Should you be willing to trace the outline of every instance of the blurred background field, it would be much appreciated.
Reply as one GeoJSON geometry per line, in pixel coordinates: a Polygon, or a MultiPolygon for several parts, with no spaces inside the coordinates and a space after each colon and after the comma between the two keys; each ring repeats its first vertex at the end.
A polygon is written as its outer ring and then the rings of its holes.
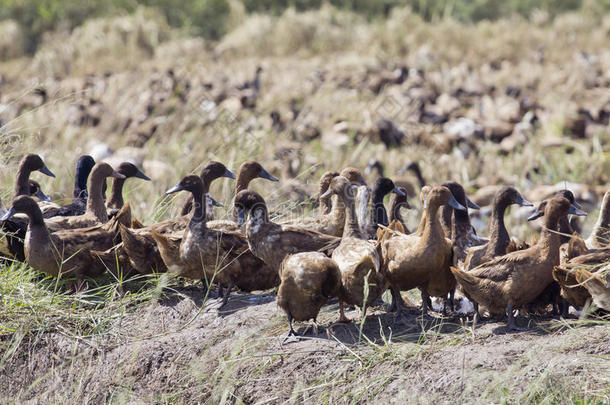
{"type": "MultiPolygon", "coordinates": [[[[114,164],[130,159],[154,180],[150,183],[129,180],[125,192],[135,215],[147,224],[178,212],[163,191],[210,160],[218,160],[235,170],[244,160],[255,159],[281,180],[277,185],[255,180],[251,187],[267,199],[275,218],[313,213],[319,176],[325,171],[350,165],[363,169],[375,158],[383,163],[386,176],[419,184],[414,173],[397,174],[409,162],[418,162],[426,183],[437,184],[450,179],[459,181],[484,209],[472,217],[477,230],[485,236],[489,198],[495,185],[513,185],[534,203],[567,185],[591,214],[580,225],[584,235],[596,220],[600,200],[610,181],[610,4],[609,0],[453,0],[333,0],[329,1],[231,0],[61,1],[0,0],[0,198],[8,205],[18,161],[26,153],[40,153],[58,178],[33,177],[56,202],[68,202],[72,193],[74,162],[84,152],[114,164]],[[260,90],[253,91],[251,85],[260,66],[260,90]]],[[[51,402],[77,398],[98,402],[130,402],[130,393],[146,402],[260,401],[267,393],[255,389],[260,374],[271,380],[287,370],[281,356],[307,362],[307,357],[275,346],[284,320],[272,301],[260,309],[269,322],[256,323],[257,306],[228,316],[228,327],[218,327],[217,317],[192,320],[194,304],[182,293],[177,319],[170,305],[156,305],[164,286],[184,292],[184,282],[155,278],[122,297],[117,282],[102,285],[89,295],[75,299],[27,268],[1,268],[0,347],[6,350],[0,365],[8,365],[0,376],[17,398],[51,402]],[[135,356],[144,364],[141,371],[96,369],[97,354],[125,345],[115,356],[135,356]],[[174,350],[177,341],[188,361],[176,368],[160,348],[174,350]],[[55,347],[79,366],[72,369],[43,350],[55,347]],[[60,393],[61,380],[80,372],[88,377],[60,393]],[[129,350],[143,339],[156,348],[133,355],[129,350]],[[186,335],[165,336],[177,323],[186,335]],[[77,342],[86,341],[92,351],[76,351],[77,342]],[[36,368],[35,378],[15,377],[36,368]],[[239,342],[234,350],[227,339],[239,342]]],[[[467,359],[485,342],[460,325],[447,334],[438,328],[409,331],[409,343],[325,347],[325,359],[290,384],[267,387],[278,399],[363,402],[380,392],[381,398],[474,400],[515,403],[597,403],[608,397],[608,366],[607,321],[584,321],[584,331],[569,325],[570,333],[557,332],[564,323],[556,322],[546,336],[505,337],[495,341],[511,353],[482,353],[511,363],[518,352],[520,366],[465,370],[477,378],[459,389],[442,378],[449,364],[434,363],[434,385],[418,373],[440,354],[459,362],[448,348],[459,345],[467,359]]],[[[512,236],[528,240],[537,233],[536,224],[525,222],[525,211],[512,210],[506,221],[512,236]]],[[[212,186],[211,194],[227,206],[215,212],[220,219],[231,212],[233,182],[221,179],[212,186]]],[[[413,194],[407,223],[413,230],[419,218],[420,202],[413,194]]],[[[326,310],[321,317],[330,323],[336,313],[326,310]]],[[[366,177],[371,184],[378,174],[373,172],[366,177]]]]}

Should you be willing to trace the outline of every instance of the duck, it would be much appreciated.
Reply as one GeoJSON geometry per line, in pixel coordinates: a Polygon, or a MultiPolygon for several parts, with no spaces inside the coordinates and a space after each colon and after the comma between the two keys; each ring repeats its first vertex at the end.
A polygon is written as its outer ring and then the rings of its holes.
{"type": "Polygon", "coordinates": [[[332,194],[325,194],[333,178],[341,175],[347,178],[351,182],[363,187],[368,187],[362,175],[358,169],[351,167],[347,167],[339,173],[332,171],[326,173],[321,177],[319,188],[321,192],[319,196],[320,201],[327,201],[331,206],[331,211],[326,214],[321,214],[315,217],[300,218],[296,221],[284,221],[280,223],[283,225],[295,225],[336,237],[340,237],[343,233],[345,222],[345,207],[342,200],[332,194]]]}
{"type": "Polygon", "coordinates": [[[504,217],[506,210],[510,205],[529,206],[533,206],[533,204],[525,199],[514,187],[502,187],[496,194],[491,205],[491,220],[489,226],[489,241],[479,246],[474,246],[467,249],[462,268],[468,271],[496,257],[506,254],[511,240],[504,222],[504,217]]]}
{"type": "Polygon", "coordinates": [[[123,181],[126,177],[124,175],[114,170],[108,163],[100,162],[95,165],[92,170],[89,181],[89,186],[90,194],[87,199],[86,210],[84,214],[75,216],[58,216],[50,218],[45,221],[47,228],[52,232],[62,229],[73,229],[90,227],[96,225],[105,223],[109,220],[107,209],[104,204],[103,185],[104,180],[108,177],[112,177],[123,181]]]}
{"type": "Polygon", "coordinates": [[[442,209],[442,218],[446,220],[449,216],[448,222],[441,222],[444,224],[448,223],[451,231],[449,236],[445,235],[453,241],[453,266],[462,268],[469,248],[486,244],[489,241],[478,236],[470,222],[468,211],[468,207],[475,203],[469,204],[463,187],[458,182],[447,182],[442,185],[446,187],[451,191],[455,199],[461,206],[466,207],[466,210],[456,209],[446,205],[442,209]]]}
{"type": "MultiPolygon", "coordinates": [[[[586,287],[577,277],[578,272],[582,270],[595,274],[610,260],[610,249],[606,248],[602,249],[595,249],[589,250],[582,254],[574,257],[553,268],[553,279],[559,284],[561,296],[567,303],[577,309],[582,309],[591,298],[591,294],[586,287]]],[[[568,305],[562,306],[562,314],[565,318],[568,314],[568,305]]],[[[569,242],[570,245],[579,244],[577,238],[569,242]]],[[[580,272],[581,276],[584,273],[580,272]]]]}
{"type": "Polygon", "coordinates": [[[19,196],[29,195],[31,186],[29,182],[31,173],[35,171],[38,171],[46,175],[54,178],[56,176],[49,169],[39,155],[35,154],[27,154],[22,159],[18,168],[16,181],[11,200],[19,196]]]}
{"type": "Polygon", "coordinates": [[[184,277],[203,280],[204,289],[213,282],[227,288],[226,292],[222,293],[223,305],[227,303],[232,288],[235,284],[248,291],[271,288],[279,285],[279,278],[277,270],[273,270],[261,260],[253,256],[249,249],[248,242],[239,232],[223,232],[206,228],[205,211],[206,207],[203,203],[203,197],[208,191],[206,185],[199,176],[190,175],[183,178],[180,183],[165,193],[170,194],[185,190],[191,192],[195,208],[190,218],[188,226],[180,239],[161,234],[153,228],[152,235],[158,246],[160,254],[169,272],[184,277]],[[244,280],[248,272],[250,276],[248,280],[244,280]]]}
{"type": "MultiPolygon", "coordinates": [[[[398,188],[390,178],[381,177],[375,181],[372,189],[371,204],[368,222],[365,217],[362,221],[365,225],[361,227],[363,235],[366,239],[375,239],[377,236],[377,232],[379,225],[387,227],[389,224],[389,218],[383,202],[385,196],[390,193],[406,198],[406,193],[398,188]]],[[[362,201],[361,204],[367,204],[369,201],[362,201]]]]}
{"type": "Polygon", "coordinates": [[[75,182],[73,192],[73,198],[71,203],[63,206],[51,207],[43,211],[43,216],[45,219],[57,216],[70,216],[83,215],[86,210],[86,203],[88,195],[87,185],[88,177],[96,162],[90,155],[83,155],[76,161],[75,176],[75,182]]]}
{"type": "MultiPolygon", "coordinates": [[[[408,198],[412,198],[417,196],[416,190],[410,178],[405,175],[409,172],[411,172],[416,176],[418,185],[419,185],[420,189],[426,185],[426,181],[422,174],[419,163],[415,162],[409,162],[397,171],[398,178],[394,178],[393,180],[396,186],[406,189],[408,198]]],[[[377,178],[385,177],[385,166],[379,159],[370,159],[363,173],[368,176],[373,176],[377,178]]]]}
{"type": "Polygon", "coordinates": [[[326,304],[329,299],[338,295],[341,282],[341,272],[336,262],[321,252],[303,252],[288,255],[282,262],[279,271],[281,281],[277,294],[277,304],[286,314],[289,325],[288,336],[298,336],[293,327],[293,321],[304,321],[313,320],[315,326],[320,309],[326,304]]]}
{"type": "Polygon", "coordinates": [[[437,214],[439,209],[444,205],[449,205],[457,209],[466,210],[454,197],[449,189],[443,186],[434,186],[428,191],[424,201],[425,221],[421,235],[407,235],[387,232],[380,242],[383,261],[383,272],[391,287],[393,297],[392,308],[396,308],[399,315],[404,307],[399,292],[409,290],[417,287],[421,289],[422,295],[423,311],[427,314],[430,296],[446,297],[455,287],[455,280],[451,274],[449,268],[452,262],[452,242],[444,236],[437,214]]]}
{"type": "MultiPolygon", "coordinates": [[[[481,208],[468,198],[462,186],[458,182],[450,181],[443,184],[447,189],[448,187],[458,202],[464,206],[471,209],[478,210],[481,208]]],[[[446,237],[452,239],[455,215],[455,210],[451,207],[445,205],[441,211],[441,224],[446,237]]],[[[461,232],[468,233],[465,240],[474,241],[475,245],[480,245],[478,238],[485,242],[487,241],[477,237],[476,232],[470,223],[470,219],[467,212],[460,216],[461,223],[458,226],[461,232]]],[[[463,261],[463,257],[460,256],[460,261],[463,261]]]]}
{"type": "Polygon", "coordinates": [[[610,242],[610,190],[605,192],[605,193],[601,203],[600,212],[597,220],[589,237],[585,240],[586,246],[590,249],[600,249],[608,246],[610,242]]]}
{"type": "Polygon", "coordinates": [[[363,318],[366,313],[366,307],[379,298],[388,287],[380,268],[381,260],[375,243],[368,241],[361,231],[356,217],[355,196],[358,187],[342,176],[337,176],[331,182],[326,194],[333,194],[343,201],[345,208],[345,225],[340,243],[334,250],[331,257],[338,266],[341,273],[341,282],[339,298],[340,314],[339,322],[349,322],[344,313],[344,303],[358,306],[363,308],[363,318]],[[368,284],[368,296],[365,291],[368,284]]]}
{"type": "Polygon", "coordinates": [[[135,165],[129,162],[123,162],[118,167],[116,171],[124,177],[122,178],[115,177],[111,189],[110,197],[106,204],[108,218],[112,218],[124,205],[123,194],[123,187],[126,179],[134,177],[147,181],[152,180],[147,176],[135,165]]]}
{"type": "Polygon", "coordinates": [[[25,261],[34,269],[55,277],[62,278],[75,275],[80,283],[84,277],[96,277],[102,274],[96,270],[100,268],[94,264],[96,259],[91,253],[91,249],[102,250],[109,249],[117,242],[118,226],[122,223],[129,223],[131,217],[129,204],[126,204],[114,220],[104,224],[86,228],[61,230],[51,233],[47,227],[38,204],[31,197],[22,195],[15,198],[11,207],[1,219],[6,220],[18,212],[27,215],[29,223],[24,243],[25,247],[25,261]]]}
{"type": "Polygon", "coordinates": [[[575,275],[578,282],[585,287],[591,296],[594,304],[598,307],[606,311],[610,311],[610,276],[606,267],[604,271],[601,270],[594,273],[584,269],[577,269],[575,275]]]}
{"type": "MultiPolygon", "coordinates": [[[[219,162],[212,161],[202,168],[200,173],[200,177],[203,181],[206,178],[210,177],[210,174],[213,170],[217,176],[219,174],[215,172],[224,170],[224,172],[217,177],[226,177],[232,179],[236,179],[235,174],[221,163],[219,162]]],[[[211,206],[218,205],[213,203],[215,200],[208,195],[206,197],[206,216],[206,220],[213,220],[213,213],[210,209],[211,206]]],[[[191,212],[193,199],[191,195],[184,204],[181,210],[180,215],[187,215],[191,212]]]]}
{"type": "Polygon", "coordinates": [[[555,197],[547,203],[544,213],[545,224],[538,243],[528,249],[507,254],[480,265],[467,272],[451,266],[451,271],[464,292],[476,302],[485,305],[492,315],[508,314],[508,328],[519,331],[514,319],[513,310],[534,300],[553,281],[552,274],[553,267],[559,265],[559,256],[560,238],[556,232],[559,220],[569,214],[574,215],[587,215],[571,204],[569,200],[563,197],[555,197]]]}
{"type": "Polygon", "coordinates": [[[402,208],[411,209],[412,207],[408,201],[407,194],[407,190],[403,187],[397,187],[403,193],[393,193],[390,195],[389,210],[389,217],[388,219],[390,224],[395,224],[391,227],[396,230],[398,225],[401,226],[397,229],[402,233],[406,234],[410,233],[408,228],[402,216],[401,210],[402,208]]]}
{"type": "MultiPolygon", "coordinates": [[[[280,180],[272,175],[258,162],[251,160],[243,163],[240,166],[237,173],[237,177],[235,187],[235,196],[240,192],[247,189],[251,181],[257,178],[265,179],[273,182],[277,182],[280,180]]],[[[231,231],[238,231],[239,227],[236,225],[237,217],[237,212],[234,208],[232,220],[215,220],[207,223],[208,227],[212,229],[231,231]]]]}
{"type": "MultiPolygon", "coordinates": [[[[149,226],[130,229],[126,226],[120,228],[121,238],[125,252],[125,256],[129,258],[129,267],[143,274],[148,274],[152,272],[162,273],[168,270],[159,252],[159,249],[152,235],[153,230],[159,234],[164,235],[171,235],[178,237],[183,234],[189,223],[191,214],[187,214],[165,220],[149,226]]],[[[209,189],[210,184],[218,178],[226,176],[227,170],[223,163],[217,162],[209,162],[204,169],[204,176],[203,180],[204,185],[204,189],[209,189]]]]}
{"type": "Polygon", "coordinates": [[[262,260],[273,269],[278,272],[282,262],[288,255],[303,252],[311,252],[320,251],[328,254],[339,245],[341,238],[335,237],[294,225],[287,225],[277,224],[269,220],[267,207],[264,198],[257,193],[249,190],[242,190],[235,196],[235,204],[238,214],[238,226],[245,225],[248,244],[253,254],[262,260]]]}

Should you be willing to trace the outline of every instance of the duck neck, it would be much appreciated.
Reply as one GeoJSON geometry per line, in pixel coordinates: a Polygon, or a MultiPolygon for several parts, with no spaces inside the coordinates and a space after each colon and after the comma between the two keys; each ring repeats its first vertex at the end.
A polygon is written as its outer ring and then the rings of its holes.
{"type": "Polygon", "coordinates": [[[375,190],[373,194],[372,203],[371,219],[372,223],[375,228],[380,224],[384,226],[388,226],[388,216],[383,201],[385,195],[379,190],[375,190]]]}
{"type": "Polygon", "coordinates": [[[107,177],[98,171],[96,172],[92,172],[90,179],[90,194],[87,200],[86,209],[86,213],[93,215],[98,221],[107,222],[108,218],[107,211],[104,202],[103,187],[104,179],[107,177]]]}
{"type": "Polygon", "coordinates": [[[30,234],[30,238],[35,239],[39,243],[48,240],[49,236],[48,230],[44,221],[43,215],[38,205],[30,207],[31,208],[25,213],[28,217],[28,229],[30,234]]]}
{"type": "Polygon", "coordinates": [[[83,193],[87,191],[87,181],[88,175],[86,176],[82,172],[83,168],[77,168],[73,192],[73,199],[78,200],[85,200],[85,193],[83,193]]]}
{"type": "Polygon", "coordinates": [[[505,204],[499,204],[494,206],[490,224],[490,232],[489,241],[485,252],[497,256],[505,255],[507,247],[510,242],[510,238],[504,223],[504,215],[507,205],[505,204]]]}
{"type": "MultiPolygon", "coordinates": [[[[336,204],[336,201],[333,205],[332,196],[333,198],[332,194],[327,196],[322,198],[322,197],[319,198],[319,202],[321,213],[321,215],[326,215],[330,213],[333,208],[336,204]]],[[[320,184],[319,191],[319,195],[321,196],[326,192],[328,188],[328,184],[320,184]]]]}
{"type": "Polygon", "coordinates": [[[126,179],[121,179],[115,178],[112,185],[110,198],[107,204],[108,208],[114,208],[119,209],[123,207],[124,203],[122,192],[124,184],[126,179]]]}
{"type": "Polygon", "coordinates": [[[600,213],[591,233],[591,238],[593,243],[593,247],[597,248],[605,246],[610,243],[610,196],[605,195],[602,203],[600,213]]]}
{"type": "Polygon", "coordinates": [[[545,257],[555,265],[559,265],[559,249],[562,242],[560,236],[557,232],[558,226],[558,219],[556,218],[550,217],[545,219],[544,227],[541,233],[540,240],[537,245],[541,251],[541,257],[545,257]]]}
{"type": "Polygon", "coordinates": [[[343,198],[343,202],[345,206],[345,224],[343,232],[343,237],[347,237],[362,238],[358,223],[355,200],[353,197],[345,196],[343,198]]]}
{"type": "Polygon", "coordinates": [[[560,233],[561,233],[560,238],[561,243],[568,243],[573,233],[573,230],[570,224],[567,216],[564,216],[559,219],[558,225],[558,229],[560,233]]]}
{"type": "Polygon", "coordinates": [[[393,198],[391,198],[389,212],[389,222],[394,222],[392,221],[396,220],[400,222],[404,222],[402,216],[400,209],[401,209],[401,204],[396,196],[393,196],[393,198]]]}
{"type": "Polygon", "coordinates": [[[445,238],[445,235],[440,222],[437,216],[439,205],[429,205],[425,210],[425,219],[424,228],[422,234],[422,239],[426,245],[427,244],[433,242],[441,238],[445,238]]]}
{"type": "Polygon", "coordinates": [[[467,210],[458,210],[452,209],[454,217],[452,228],[452,234],[451,239],[455,240],[457,236],[462,234],[465,232],[470,232],[472,228],[467,210]]]}
{"type": "Polygon", "coordinates": [[[29,178],[32,170],[28,167],[27,162],[22,162],[18,169],[17,177],[14,189],[13,199],[18,196],[23,195],[29,195],[29,178]]]}
{"type": "Polygon", "coordinates": [[[268,213],[266,205],[262,204],[258,204],[252,208],[250,214],[246,229],[247,236],[249,239],[254,236],[258,234],[260,230],[262,225],[269,222],[268,213]]]}
{"type": "Polygon", "coordinates": [[[339,227],[343,227],[345,223],[346,213],[345,205],[343,200],[335,196],[333,198],[333,202],[331,214],[333,224],[339,227]]]}
{"type": "Polygon", "coordinates": [[[239,171],[236,181],[235,188],[235,194],[236,196],[239,192],[244,190],[248,188],[249,184],[252,180],[253,178],[250,174],[243,171],[239,171]]]}
{"type": "Polygon", "coordinates": [[[447,205],[444,205],[441,210],[440,223],[442,231],[443,230],[445,237],[450,238],[452,230],[452,222],[453,208],[447,205]]]}
{"type": "Polygon", "coordinates": [[[206,224],[206,206],[204,202],[205,194],[205,187],[201,188],[198,188],[192,191],[193,202],[194,208],[192,211],[192,215],[189,224],[189,228],[193,229],[197,227],[200,228],[205,228],[206,224]]]}

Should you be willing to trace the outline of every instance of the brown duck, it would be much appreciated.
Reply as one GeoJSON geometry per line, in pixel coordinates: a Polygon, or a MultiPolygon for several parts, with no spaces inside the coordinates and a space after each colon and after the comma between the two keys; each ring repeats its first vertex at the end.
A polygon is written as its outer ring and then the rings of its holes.
{"type": "Polygon", "coordinates": [[[89,227],[105,223],[108,221],[108,213],[104,201],[103,188],[104,182],[107,177],[113,177],[119,179],[125,179],[125,176],[116,171],[108,163],[100,162],[95,165],[90,175],[89,186],[90,194],[87,200],[86,211],[83,215],[73,216],[58,216],[45,220],[48,229],[52,232],[63,229],[73,229],[89,227]]]}
{"type": "Polygon", "coordinates": [[[52,233],[48,231],[40,209],[35,201],[27,196],[19,196],[13,202],[12,206],[2,219],[7,219],[16,213],[22,213],[27,215],[29,220],[28,230],[25,240],[25,260],[32,268],[50,275],[59,277],[76,276],[80,281],[84,276],[95,277],[101,275],[98,271],[101,267],[94,263],[98,259],[91,254],[92,249],[103,250],[108,249],[114,245],[117,240],[118,229],[119,223],[130,223],[130,211],[128,203],[114,220],[105,224],[87,228],[63,230],[52,233]]]}
{"type": "Polygon", "coordinates": [[[236,197],[235,202],[238,215],[238,227],[246,222],[246,234],[250,248],[253,254],[278,271],[283,261],[288,255],[303,252],[323,251],[328,252],[335,248],[340,242],[340,238],[324,234],[301,227],[288,225],[281,225],[269,221],[267,207],[263,198],[257,193],[247,190],[242,190],[236,197]]]}
{"type": "Polygon", "coordinates": [[[152,235],[158,245],[160,254],[169,271],[180,276],[202,280],[206,286],[213,282],[227,288],[223,302],[227,302],[232,286],[237,285],[240,289],[248,291],[268,289],[276,286],[280,283],[277,270],[273,270],[250,252],[247,241],[240,233],[222,232],[206,228],[205,213],[206,207],[203,203],[203,197],[207,191],[203,182],[199,176],[190,175],[183,178],[178,185],[167,191],[168,195],[183,190],[191,192],[195,208],[191,216],[188,226],[181,239],[173,238],[160,234],[153,229],[152,235]]]}
{"type": "Polygon", "coordinates": [[[344,313],[344,303],[364,308],[363,317],[366,312],[366,307],[380,297],[387,288],[387,284],[380,268],[380,257],[375,244],[365,239],[361,232],[356,218],[355,197],[357,186],[352,184],[348,179],[342,176],[337,176],[331,182],[329,189],[326,193],[336,195],[342,200],[345,207],[345,226],[340,244],[334,250],[331,257],[339,267],[341,274],[340,301],[340,322],[348,321],[344,313]],[[368,285],[368,296],[365,296],[366,285],[368,285]]]}
{"type": "Polygon", "coordinates": [[[288,336],[297,335],[292,326],[293,320],[300,321],[306,321],[311,319],[315,322],[321,308],[330,298],[338,295],[341,282],[341,275],[338,265],[323,253],[319,252],[304,252],[288,255],[281,264],[279,271],[281,281],[277,296],[277,304],[286,313],[290,328],[288,336]]]}
{"type": "MultiPolygon", "coordinates": [[[[192,215],[188,214],[162,221],[153,225],[136,229],[130,229],[126,227],[121,227],[120,232],[125,252],[125,256],[129,258],[129,265],[140,273],[147,274],[153,272],[163,272],[167,271],[167,267],[161,257],[157,244],[152,235],[153,230],[162,235],[172,235],[178,238],[183,233],[190,221],[192,215]]],[[[210,185],[214,180],[227,175],[227,169],[222,163],[216,162],[207,163],[203,183],[206,194],[210,185]]]]}
{"type": "Polygon", "coordinates": [[[507,249],[511,241],[504,222],[504,217],[506,209],[511,205],[515,204],[521,206],[533,206],[533,204],[523,198],[523,197],[514,187],[502,187],[496,194],[491,205],[491,219],[489,227],[489,241],[481,246],[477,246],[467,249],[466,256],[462,269],[469,270],[496,257],[501,256],[507,253],[507,249]]]}
{"type": "Polygon", "coordinates": [[[150,178],[141,171],[133,164],[129,162],[122,162],[116,171],[124,177],[122,178],[115,177],[112,184],[110,197],[106,205],[107,209],[107,214],[109,218],[113,217],[124,205],[123,194],[122,192],[125,181],[129,178],[138,178],[146,181],[150,181],[150,178]]]}
{"type": "Polygon", "coordinates": [[[422,226],[423,230],[422,235],[407,235],[386,233],[387,237],[380,240],[382,251],[384,273],[392,288],[393,294],[393,306],[397,307],[399,314],[402,309],[403,304],[397,291],[405,291],[419,287],[422,291],[423,310],[427,311],[430,296],[446,297],[455,287],[455,280],[449,270],[452,260],[452,242],[445,237],[438,218],[437,213],[442,206],[447,204],[457,209],[466,209],[456,201],[447,187],[439,186],[429,189],[424,205],[426,223],[422,226]]]}
{"type": "Polygon", "coordinates": [[[569,200],[562,197],[554,197],[546,206],[544,215],[545,223],[539,242],[531,248],[511,253],[494,259],[467,272],[452,267],[451,271],[466,294],[479,304],[485,305],[491,314],[497,315],[507,313],[508,317],[508,326],[513,329],[517,329],[513,315],[513,308],[517,308],[534,300],[552,281],[552,273],[553,267],[559,264],[559,255],[560,237],[556,232],[559,220],[569,214],[582,215],[587,215],[571,205],[569,200]]]}

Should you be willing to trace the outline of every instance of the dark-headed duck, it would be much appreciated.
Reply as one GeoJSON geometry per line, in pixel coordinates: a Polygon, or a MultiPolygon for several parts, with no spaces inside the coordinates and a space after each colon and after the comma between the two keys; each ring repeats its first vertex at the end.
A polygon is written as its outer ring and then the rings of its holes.
{"type": "Polygon", "coordinates": [[[138,178],[147,181],[151,179],[133,164],[129,162],[124,162],[119,165],[117,172],[125,177],[122,178],[115,177],[112,184],[110,197],[106,205],[109,218],[113,217],[124,205],[123,194],[122,192],[125,181],[129,178],[138,178]]]}

